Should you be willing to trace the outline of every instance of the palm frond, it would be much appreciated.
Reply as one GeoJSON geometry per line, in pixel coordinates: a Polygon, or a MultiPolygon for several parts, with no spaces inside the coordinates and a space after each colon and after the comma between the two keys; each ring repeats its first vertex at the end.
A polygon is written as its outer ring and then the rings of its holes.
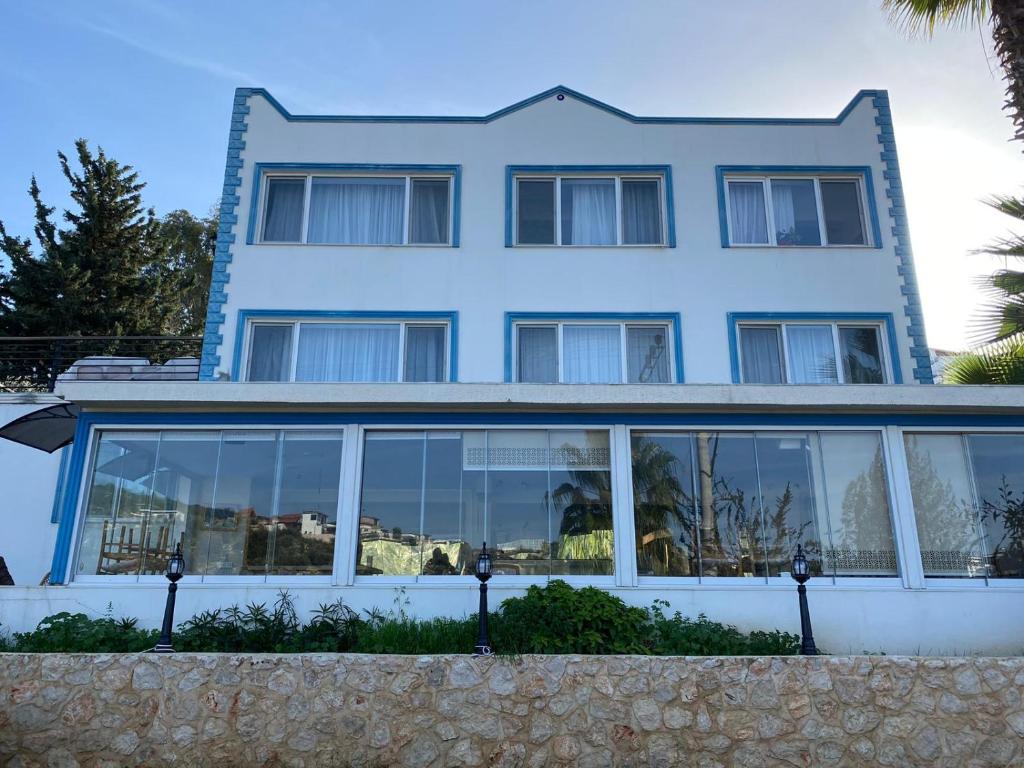
{"type": "Polygon", "coordinates": [[[991,14],[991,0],[882,0],[882,8],[888,11],[892,24],[910,34],[925,34],[931,37],[936,26],[940,24],[954,27],[969,28],[984,24],[991,14]]]}
{"type": "Polygon", "coordinates": [[[1013,337],[972,352],[961,355],[949,363],[943,375],[943,382],[949,384],[1024,384],[1024,334],[1019,334],[1013,337]]]}
{"type": "Polygon", "coordinates": [[[986,297],[971,323],[970,336],[972,343],[980,345],[1004,340],[1024,332],[1024,272],[1009,270],[1000,270],[992,274],[981,277],[977,281],[982,293],[986,297]]]}
{"type": "MultiPolygon", "coordinates": [[[[1024,234],[1012,233],[1005,236],[997,238],[982,248],[976,249],[972,253],[1002,257],[1024,258],[1024,234]]],[[[1024,198],[1004,195],[994,195],[982,201],[994,210],[1012,218],[1019,224],[1024,225],[1024,198]]]]}

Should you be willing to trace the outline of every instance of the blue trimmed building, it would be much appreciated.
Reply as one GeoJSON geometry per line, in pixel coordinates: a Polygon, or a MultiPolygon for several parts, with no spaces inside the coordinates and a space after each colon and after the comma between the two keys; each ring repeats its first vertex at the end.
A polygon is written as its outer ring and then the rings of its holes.
{"type": "Polygon", "coordinates": [[[306,609],[339,597],[356,608],[388,607],[403,588],[415,613],[464,614],[476,608],[472,565],[484,541],[495,558],[493,589],[499,598],[553,578],[602,586],[639,605],[661,597],[688,615],[700,612],[748,628],[796,627],[789,563],[798,543],[811,559],[811,606],[820,643],[831,650],[1013,651],[1024,624],[1018,605],[1024,586],[1024,399],[1018,389],[933,386],[888,97],[884,91],[861,91],[837,117],[824,119],[638,117],[561,86],[484,117],[293,115],[261,88],[236,90],[199,381],[64,381],[57,394],[83,407],[73,446],[62,459],[52,513],[23,528],[53,559],[39,562],[39,546],[9,558],[18,583],[33,583],[49,569],[48,585],[7,590],[5,623],[20,629],[72,604],[159,620],[167,557],[180,544],[186,563],[178,611],[189,613],[234,602],[267,601],[286,587],[306,609]]]}

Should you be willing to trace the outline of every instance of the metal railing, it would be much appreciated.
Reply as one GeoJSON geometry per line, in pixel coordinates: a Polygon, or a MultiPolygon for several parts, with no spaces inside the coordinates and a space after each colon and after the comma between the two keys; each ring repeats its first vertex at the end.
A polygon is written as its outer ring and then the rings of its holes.
{"type": "Polygon", "coordinates": [[[93,336],[69,336],[65,337],[0,337],[0,392],[52,392],[59,381],[123,381],[198,380],[202,337],[129,336],[119,337],[93,336]]]}

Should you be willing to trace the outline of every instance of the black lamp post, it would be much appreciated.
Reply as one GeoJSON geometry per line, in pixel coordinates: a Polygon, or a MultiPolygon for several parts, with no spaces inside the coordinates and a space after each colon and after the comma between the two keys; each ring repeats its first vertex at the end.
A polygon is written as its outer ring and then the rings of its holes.
{"type": "Polygon", "coordinates": [[[184,573],[184,560],[181,549],[182,544],[178,543],[174,553],[168,562],[166,577],[170,581],[160,639],[152,651],[156,653],[174,653],[171,641],[171,637],[173,625],[173,617],[177,587],[177,581],[181,579],[184,573]]]}
{"type": "Polygon", "coordinates": [[[492,558],[486,549],[486,542],[484,542],[482,549],[477,559],[475,575],[480,582],[479,629],[477,642],[474,651],[474,655],[488,656],[493,654],[488,631],[487,582],[491,576],[492,564],[492,558]]]}
{"type": "Polygon", "coordinates": [[[801,638],[800,655],[818,655],[813,637],[806,594],[805,584],[810,577],[808,561],[799,543],[793,559],[791,576],[798,584],[799,605],[801,622],[801,638]]]}

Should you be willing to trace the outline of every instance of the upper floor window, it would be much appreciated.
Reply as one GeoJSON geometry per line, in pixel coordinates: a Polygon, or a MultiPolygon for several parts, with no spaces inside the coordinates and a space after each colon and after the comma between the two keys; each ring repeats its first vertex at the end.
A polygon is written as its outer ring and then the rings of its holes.
{"type": "Polygon", "coordinates": [[[280,320],[251,322],[249,329],[246,381],[350,382],[442,382],[448,380],[448,362],[450,343],[450,322],[393,320],[351,320],[340,322],[317,320],[280,320]]]}
{"type": "Polygon", "coordinates": [[[261,211],[260,241],[264,243],[292,243],[358,245],[448,245],[452,239],[452,175],[371,175],[267,175],[261,211]]]}
{"type": "Polygon", "coordinates": [[[672,383],[675,363],[670,342],[672,330],[671,323],[629,322],[538,322],[516,322],[516,381],[524,383],[672,383]]]}
{"type": "Polygon", "coordinates": [[[726,178],[729,245],[805,246],[870,246],[865,202],[863,178],[856,176],[776,176],[764,177],[743,175],[726,178]]]}
{"type": "Polygon", "coordinates": [[[887,360],[887,352],[880,324],[872,323],[820,322],[801,321],[776,323],[760,322],[745,322],[738,325],[740,373],[742,383],[776,384],[787,383],[797,384],[884,383],[892,381],[887,360]]]}
{"type": "Polygon", "coordinates": [[[665,175],[661,174],[619,175],[600,174],[550,175],[516,174],[514,178],[515,245],[605,246],[628,245],[664,245],[666,241],[665,175]]]}

